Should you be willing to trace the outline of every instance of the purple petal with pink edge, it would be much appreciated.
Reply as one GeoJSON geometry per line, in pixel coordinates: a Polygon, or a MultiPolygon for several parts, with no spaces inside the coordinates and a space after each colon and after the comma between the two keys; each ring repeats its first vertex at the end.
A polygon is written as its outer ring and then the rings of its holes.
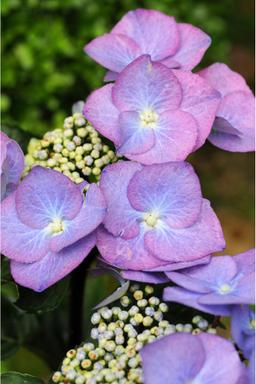
{"type": "Polygon", "coordinates": [[[147,384],[169,384],[173,383],[178,384],[193,383],[194,379],[205,364],[205,352],[201,340],[193,335],[185,333],[178,333],[166,336],[144,346],[140,352],[142,359],[142,364],[144,379],[147,384]]]}
{"type": "Polygon", "coordinates": [[[18,262],[27,263],[31,263],[39,260],[46,255],[49,249],[50,238],[44,230],[30,228],[21,222],[17,214],[15,202],[15,196],[16,192],[13,193],[1,202],[1,252],[7,257],[18,262]]]}
{"type": "Polygon", "coordinates": [[[25,178],[19,186],[16,192],[16,205],[17,213],[21,221],[30,227],[40,229],[44,228],[55,219],[66,220],[70,220],[74,218],[81,208],[83,199],[81,194],[78,190],[76,185],[67,177],[61,173],[51,169],[35,166],[25,178]]]}
{"type": "Polygon", "coordinates": [[[180,63],[180,69],[185,70],[192,70],[201,60],[205,52],[211,44],[211,38],[205,33],[200,29],[191,25],[192,24],[178,23],[178,29],[180,37],[180,42],[179,47],[172,59],[180,63]]]}
{"type": "Polygon", "coordinates": [[[67,275],[81,263],[89,253],[95,244],[95,233],[93,233],[88,236],[69,246],[57,253],[53,253],[49,252],[44,258],[37,262],[29,264],[18,263],[13,261],[11,263],[11,273],[15,281],[19,284],[35,291],[40,292],[57,282],[67,275]]]}
{"type": "Polygon", "coordinates": [[[234,255],[233,258],[235,261],[238,267],[238,269],[241,273],[246,274],[246,275],[255,271],[255,248],[254,248],[240,254],[234,255]]]}
{"type": "Polygon", "coordinates": [[[203,304],[198,301],[202,296],[200,293],[196,293],[179,287],[168,287],[164,289],[163,296],[164,301],[176,302],[199,310],[203,312],[209,313],[218,316],[230,316],[232,309],[232,305],[209,305],[203,304]]]}
{"type": "Polygon", "coordinates": [[[106,204],[104,196],[99,187],[95,184],[91,184],[86,194],[85,201],[79,213],[73,220],[64,222],[64,231],[60,234],[52,237],[50,245],[50,250],[53,252],[58,252],[65,247],[66,247],[86,236],[96,229],[102,222],[105,216],[106,212],[106,204]]]}
{"type": "Polygon", "coordinates": [[[219,92],[212,88],[207,81],[202,78],[198,75],[192,73],[179,70],[173,70],[182,87],[183,95],[182,102],[180,108],[184,111],[190,113],[196,120],[198,124],[199,128],[199,132],[196,145],[194,149],[196,149],[203,145],[206,139],[209,135],[220,103],[220,96],[219,92]]]}
{"type": "Polygon", "coordinates": [[[239,271],[236,263],[231,256],[220,256],[216,257],[212,257],[210,263],[205,265],[201,265],[182,270],[180,273],[167,273],[168,277],[177,284],[187,289],[202,293],[206,292],[210,292],[216,289],[221,285],[225,284],[229,284],[236,276],[239,271]]]}
{"type": "Polygon", "coordinates": [[[117,145],[121,142],[118,117],[119,117],[119,112],[114,105],[112,101],[112,92],[113,84],[108,84],[98,89],[90,94],[86,101],[84,106],[83,113],[86,118],[94,127],[98,132],[112,141],[117,145]]]}
{"type": "Polygon", "coordinates": [[[254,111],[254,96],[248,92],[238,91],[229,94],[224,97],[217,112],[217,118],[214,123],[212,132],[209,138],[210,142],[220,148],[233,152],[243,152],[254,151],[255,147],[254,111]]]}
{"type": "Polygon", "coordinates": [[[169,68],[174,69],[180,69],[180,63],[174,60],[173,61],[173,56],[169,56],[171,57],[168,57],[160,61],[163,64],[169,68]]]}
{"type": "MultiPolygon", "coordinates": [[[[211,256],[207,256],[200,259],[189,262],[179,262],[175,263],[169,262],[168,261],[164,262],[159,260],[160,264],[157,266],[153,268],[149,268],[143,271],[148,274],[149,274],[162,276],[162,272],[167,274],[168,276],[168,272],[174,271],[192,266],[209,263],[210,257],[211,256]]],[[[167,276],[166,278],[168,282],[170,280],[167,276]]]]}
{"type": "Polygon", "coordinates": [[[155,164],[159,164],[171,161],[182,161],[192,152],[197,140],[198,132],[198,126],[196,120],[189,114],[182,111],[176,110],[174,111],[168,111],[163,113],[159,116],[159,120],[155,129],[154,128],[155,138],[155,143],[153,147],[145,153],[139,154],[129,154],[129,158],[131,159],[147,165],[155,164]]]}
{"type": "Polygon", "coordinates": [[[163,274],[165,273],[157,272],[152,273],[148,272],[133,271],[127,270],[129,271],[124,271],[122,272],[122,276],[126,279],[145,283],[158,284],[163,284],[169,282],[169,279],[163,274]]]}
{"type": "Polygon", "coordinates": [[[14,140],[10,139],[7,135],[0,131],[1,137],[0,135],[1,149],[0,154],[1,160],[0,158],[1,166],[1,201],[16,189],[20,179],[22,172],[24,168],[24,156],[22,151],[19,145],[14,140]]]}
{"type": "Polygon", "coordinates": [[[150,54],[153,60],[157,61],[175,53],[179,44],[179,37],[177,24],[174,18],[166,15],[156,10],[137,9],[137,10],[128,12],[116,25],[111,32],[113,34],[123,34],[133,39],[140,46],[142,53],[150,54]]]}
{"type": "Polygon", "coordinates": [[[141,56],[126,67],[118,77],[112,91],[112,98],[115,105],[120,111],[137,111],[142,112],[146,110],[152,110],[157,113],[175,109],[180,105],[182,97],[182,92],[180,84],[172,70],[158,62],[152,62],[149,55],[141,56]]]}
{"type": "Polygon", "coordinates": [[[210,384],[236,384],[243,371],[243,366],[240,359],[239,355],[234,346],[230,341],[218,336],[207,333],[202,333],[196,336],[202,342],[204,350],[206,354],[205,362],[201,369],[197,375],[195,381],[199,383],[210,384]]]}
{"type": "Polygon", "coordinates": [[[7,151],[8,171],[8,183],[18,184],[16,183],[18,183],[24,168],[24,156],[22,151],[20,147],[14,140],[10,140],[10,141],[7,145],[7,151]]]}
{"type": "Polygon", "coordinates": [[[2,167],[7,155],[7,145],[11,140],[4,132],[0,131],[0,143],[1,147],[0,156],[0,161],[1,169],[2,171],[2,167]]]}
{"type": "Polygon", "coordinates": [[[141,126],[140,119],[138,112],[131,111],[129,112],[122,112],[119,117],[120,127],[122,139],[122,144],[118,148],[118,153],[129,157],[130,154],[138,154],[143,153],[151,149],[155,142],[155,138],[154,129],[149,127],[146,128],[141,126]]]}
{"type": "Polygon", "coordinates": [[[198,72],[199,75],[208,81],[211,86],[220,92],[223,97],[231,92],[240,91],[250,92],[250,89],[246,83],[245,79],[239,74],[231,70],[226,64],[220,63],[216,63],[198,72]]]}
{"type": "Polygon", "coordinates": [[[108,263],[117,267],[124,270],[128,269],[133,270],[146,270],[161,265],[163,262],[152,255],[144,249],[143,236],[140,235],[134,238],[129,240],[125,240],[120,237],[116,237],[112,235],[101,226],[97,231],[97,242],[96,244],[99,251],[102,256],[108,263]]]}
{"type": "Polygon", "coordinates": [[[96,38],[84,47],[84,51],[92,58],[98,63],[110,70],[114,72],[119,72],[123,70],[127,65],[143,53],[137,43],[132,39],[124,35],[120,34],[110,34],[110,33],[96,38]]]}
{"type": "Polygon", "coordinates": [[[172,229],[166,225],[158,229],[149,231],[146,233],[144,239],[147,250],[156,255],[163,260],[170,260],[170,256],[173,262],[184,261],[191,261],[202,257],[211,253],[223,250],[225,246],[225,242],[220,224],[208,200],[203,199],[201,213],[197,221],[192,226],[185,228],[174,228],[172,229]]]}
{"type": "Polygon", "coordinates": [[[198,265],[204,264],[208,264],[209,263],[211,259],[211,255],[209,255],[198,259],[191,261],[180,262],[172,263],[168,266],[170,267],[163,268],[162,271],[169,272],[175,271],[191,267],[198,265]]]}
{"type": "Polygon", "coordinates": [[[118,73],[116,72],[111,71],[107,71],[106,75],[104,76],[104,80],[105,82],[114,81],[117,79],[118,75],[118,73]]]}
{"type": "Polygon", "coordinates": [[[128,198],[132,206],[137,210],[143,212],[148,212],[157,211],[161,220],[174,228],[183,228],[189,226],[195,222],[200,214],[202,199],[200,184],[198,178],[195,173],[192,166],[188,163],[184,162],[170,163],[158,165],[145,166],[131,178],[128,187],[128,198]]]}
{"type": "Polygon", "coordinates": [[[140,215],[139,215],[130,204],[127,195],[127,187],[131,178],[137,171],[141,169],[141,165],[137,163],[125,161],[120,161],[116,163],[108,166],[103,170],[100,181],[100,188],[106,200],[107,206],[107,212],[103,223],[107,230],[116,236],[120,236],[124,238],[131,238],[137,236],[140,230],[139,225],[137,221],[140,215]]]}

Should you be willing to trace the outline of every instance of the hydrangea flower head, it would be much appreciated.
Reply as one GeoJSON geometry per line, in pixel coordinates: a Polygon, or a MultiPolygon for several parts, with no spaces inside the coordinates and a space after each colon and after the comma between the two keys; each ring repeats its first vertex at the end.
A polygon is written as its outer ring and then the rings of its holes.
{"type": "Polygon", "coordinates": [[[86,101],[84,108],[84,115],[102,135],[113,141],[119,154],[143,164],[152,164],[183,160],[192,152],[203,145],[210,132],[219,103],[219,93],[198,75],[187,72],[171,70],[161,63],[152,62],[149,55],[143,55],[130,64],[122,72],[115,83],[107,85],[93,92],[86,101]]]}
{"type": "Polygon", "coordinates": [[[243,305],[241,306],[234,306],[233,311],[232,309],[231,330],[232,336],[238,347],[242,350],[243,354],[247,359],[250,358],[255,347],[255,330],[256,326],[255,317],[255,312],[249,306],[243,305]]]}
{"type": "Polygon", "coordinates": [[[200,61],[211,42],[210,37],[201,30],[189,24],[181,23],[177,23],[174,18],[166,15],[156,10],[137,9],[129,12],[118,22],[111,32],[102,36],[98,37],[84,47],[85,52],[97,62],[109,70],[105,80],[112,80],[116,78],[118,73],[122,71],[125,67],[135,59],[144,54],[150,54],[152,61],[159,61],[171,68],[179,68],[185,70],[192,70],[200,61]]]}
{"type": "Polygon", "coordinates": [[[11,260],[11,271],[15,280],[20,284],[38,291],[43,290],[63,277],[80,264],[95,244],[95,236],[93,232],[102,221],[105,214],[105,201],[97,185],[92,184],[87,191],[85,201],[81,186],[76,185],[67,177],[56,171],[36,166],[22,182],[14,193],[7,197],[2,203],[2,219],[1,223],[2,239],[1,252],[11,260]]]}
{"type": "Polygon", "coordinates": [[[208,265],[201,265],[183,270],[179,272],[167,272],[167,277],[181,287],[167,287],[164,292],[164,300],[177,302],[217,315],[231,315],[232,305],[237,304],[254,304],[254,284],[255,274],[253,265],[254,261],[254,250],[250,250],[245,253],[245,258],[240,255],[234,256],[221,256],[213,257],[208,265]]]}
{"type": "Polygon", "coordinates": [[[107,210],[103,225],[99,229],[97,235],[97,245],[103,258],[109,263],[123,269],[128,269],[142,271],[159,271],[166,270],[185,262],[196,263],[212,252],[223,249],[225,243],[220,225],[208,201],[202,198],[199,181],[193,169],[189,164],[184,162],[163,164],[159,165],[143,166],[134,162],[120,161],[115,164],[107,166],[103,171],[100,182],[100,187],[105,197],[107,205],[107,210]]]}
{"type": "Polygon", "coordinates": [[[241,75],[233,71],[224,64],[216,63],[199,72],[200,76],[207,80],[214,88],[220,92],[222,99],[216,114],[216,117],[211,134],[208,139],[213,144],[222,149],[233,152],[246,152],[255,150],[254,106],[255,102],[254,97],[250,89],[241,75]]]}
{"type": "Polygon", "coordinates": [[[187,384],[237,384],[243,370],[243,366],[239,358],[239,356],[232,343],[218,336],[205,333],[194,335],[183,333],[169,335],[145,346],[141,352],[145,383],[150,384],[160,384],[164,383],[187,384]]]}
{"type": "Polygon", "coordinates": [[[1,155],[1,200],[7,196],[14,191],[18,184],[24,167],[24,156],[22,151],[19,145],[15,141],[11,139],[4,133],[0,131],[1,155]]]}

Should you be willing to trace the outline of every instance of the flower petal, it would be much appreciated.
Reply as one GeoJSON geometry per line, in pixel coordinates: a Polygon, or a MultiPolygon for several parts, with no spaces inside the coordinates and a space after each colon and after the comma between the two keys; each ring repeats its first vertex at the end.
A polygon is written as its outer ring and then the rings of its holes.
{"type": "Polygon", "coordinates": [[[118,109],[122,111],[144,111],[150,109],[157,113],[160,113],[167,110],[177,109],[181,101],[182,95],[181,87],[177,78],[170,69],[158,62],[152,62],[149,55],[141,56],[126,67],[118,77],[112,91],[113,102],[118,109]]]}
{"type": "Polygon", "coordinates": [[[197,336],[201,341],[203,345],[206,355],[205,363],[200,371],[196,377],[196,381],[199,383],[210,384],[236,384],[239,378],[242,373],[243,367],[239,355],[231,342],[219,336],[214,335],[207,333],[202,333],[197,336]]]}
{"type": "Polygon", "coordinates": [[[167,283],[169,280],[163,273],[159,272],[154,272],[152,273],[148,272],[144,272],[128,270],[129,271],[124,271],[123,270],[122,275],[125,279],[142,282],[144,283],[159,284],[167,283]]]}
{"type": "Polygon", "coordinates": [[[184,333],[179,333],[166,336],[146,345],[140,352],[142,359],[142,363],[144,379],[147,384],[156,384],[171,383],[176,384],[193,383],[194,379],[202,368],[205,362],[205,352],[201,341],[195,336],[184,333]]]}
{"type": "Polygon", "coordinates": [[[238,266],[238,270],[245,275],[247,275],[254,272],[255,270],[255,248],[254,248],[240,254],[238,254],[234,256],[233,257],[238,266]]]}
{"type": "Polygon", "coordinates": [[[143,164],[158,164],[173,161],[182,161],[192,152],[197,140],[198,132],[198,126],[196,120],[189,114],[182,111],[177,110],[173,111],[168,111],[161,114],[157,126],[154,130],[155,136],[155,143],[151,149],[144,153],[140,154],[129,154],[128,158],[137,161],[143,164]]]}
{"type": "Polygon", "coordinates": [[[3,201],[1,205],[1,252],[7,257],[18,262],[27,263],[31,263],[39,260],[46,255],[49,249],[50,238],[44,230],[31,228],[21,222],[17,214],[15,202],[15,197],[16,191],[5,199],[3,201]]]}
{"type": "Polygon", "coordinates": [[[194,117],[197,122],[199,127],[199,131],[196,145],[194,149],[196,149],[203,145],[206,139],[209,135],[215,118],[216,112],[219,106],[220,100],[220,96],[219,92],[212,88],[207,81],[203,79],[199,76],[195,74],[179,70],[173,70],[182,87],[183,95],[181,106],[182,110],[189,113],[194,117]]]}
{"type": "Polygon", "coordinates": [[[106,137],[112,141],[117,145],[120,143],[121,139],[119,129],[119,123],[118,119],[119,115],[119,112],[116,108],[112,102],[112,92],[113,84],[108,84],[103,87],[96,90],[90,94],[86,101],[84,106],[83,113],[87,120],[93,125],[96,130],[106,137]]]}
{"type": "Polygon", "coordinates": [[[229,284],[235,277],[238,272],[239,272],[235,260],[230,256],[220,256],[216,257],[212,257],[210,263],[207,264],[185,269],[178,273],[174,272],[166,273],[169,278],[174,282],[182,287],[192,291],[203,293],[211,292],[216,289],[217,290],[221,285],[225,284],[229,284]]]}
{"type": "Polygon", "coordinates": [[[238,91],[229,94],[224,97],[217,112],[217,118],[214,123],[212,132],[208,139],[213,144],[220,148],[233,152],[243,152],[254,151],[255,147],[254,109],[254,96],[248,92],[238,91]]]}
{"type": "Polygon", "coordinates": [[[81,194],[74,183],[67,177],[61,173],[51,169],[35,166],[25,178],[19,186],[16,192],[16,203],[17,213],[21,221],[30,227],[41,229],[45,227],[56,218],[62,220],[70,220],[74,218],[81,208],[83,199],[81,194]]]}
{"type": "Polygon", "coordinates": [[[118,149],[118,153],[129,157],[130,154],[138,154],[143,153],[151,149],[155,142],[154,130],[149,127],[145,128],[141,126],[139,115],[137,112],[129,111],[131,112],[121,112],[119,119],[122,138],[122,144],[118,149]]]}
{"type": "Polygon", "coordinates": [[[137,222],[138,217],[137,213],[130,204],[127,195],[127,186],[131,178],[142,166],[137,163],[120,161],[112,165],[108,166],[103,170],[100,181],[100,188],[104,195],[107,205],[107,212],[103,223],[107,230],[115,236],[120,236],[126,238],[131,238],[135,236],[139,233],[139,226],[137,222]]]}
{"type": "Polygon", "coordinates": [[[225,242],[220,224],[208,201],[204,199],[202,206],[201,214],[196,222],[188,228],[182,228],[170,229],[170,227],[166,227],[162,229],[148,231],[145,235],[145,245],[148,250],[149,251],[163,260],[170,260],[170,256],[173,262],[182,261],[191,261],[212,253],[223,250],[225,246],[225,242]]]}
{"type": "Polygon", "coordinates": [[[183,228],[189,226],[195,222],[200,213],[202,198],[200,184],[198,179],[191,165],[185,162],[176,163],[169,163],[158,165],[144,166],[141,171],[136,172],[129,182],[128,189],[128,198],[132,206],[137,210],[143,212],[148,212],[157,211],[161,219],[173,228],[183,228]]]}
{"type": "Polygon", "coordinates": [[[138,43],[143,54],[150,54],[153,60],[160,60],[170,55],[172,55],[176,52],[179,42],[179,37],[177,24],[174,18],[166,15],[156,10],[137,9],[137,10],[128,12],[116,25],[111,32],[113,34],[123,34],[131,38],[138,43]]]}
{"type": "Polygon", "coordinates": [[[98,227],[102,222],[105,216],[106,212],[106,203],[103,195],[99,187],[95,184],[91,184],[86,194],[85,201],[80,211],[76,217],[70,221],[66,221],[64,224],[65,227],[63,232],[60,234],[52,237],[50,245],[51,252],[58,252],[64,248],[75,242],[88,235],[98,227]]]}
{"type": "Polygon", "coordinates": [[[250,92],[250,89],[241,75],[231,70],[226,64],[220,63],[214,63],[208,67],[198,72],[199,75],[208,81],[210,85],[221,93],[222,97],[232,92],[241,91],[250,92]]]}
{"type": "Polygon", "coordinates": [[[105,82],[114,81],[117,79],[118,75],[118,73],[116,72],[111,71],[107,71],[107,72],[104,77],[104,80],[105,82]]]}
{"type": "Polygon", "coordinates": [[[218,316],[231,316],[232,306],[230,305],[208,305],[200,303],[198,300],[202,295],[179,287],[168,287],[164,289],[163,298],[164,301],[176,302],[199,310],[203,312],[209,313],[218,316]]]}
{"type": "Polygon", "coordinates": [[[25,264],[12,261],[11,264],[11,272],[14,279],[20,285],[33,289],[34,291],[41,292],[67,275],[81,263],[89,253],[95,244],[95,234],[93,233],[57,253],[53,253],[49,252],[46,256],[39,261],[29,264],[25,264]]]}
{"type": "Polygon", "coordinates": [[[136,41],[124,35],[120,34],[111,34],[109,33],[102,36],[96,38],[84,47],[84,51],[92,58],[97,62],[106,68],[110,70],[115,72],[119,72],[123,70],[127,65],[135,59],[142,54],[142,52],[136,41]]]}
{"type": "Polygon", "coordinates": [[[161,265],[163,262],[152,255],[144,249],[143,238],[142,236],[138,236],[129,240],[126,240],[120,237],[116,237],[107,231],[106,231],[102,225],[97,231],[97,241],[96,245],[100,253],[106,262],[117,267],[118,268],[122,269],[141,270],[145,270],[161,265]]]}
{"type": "Polygon", "coordinates": [[[182,23],[178,23],[178,29],[180,37],[180,42],[179,47],[177,51],[172,58],[174,60],[180,63],[180,69],[185,70],[192,70],[201,60],[205,52],[211,44],[211,38],[205,33],[200,29],[190,24],[182,23]]]}

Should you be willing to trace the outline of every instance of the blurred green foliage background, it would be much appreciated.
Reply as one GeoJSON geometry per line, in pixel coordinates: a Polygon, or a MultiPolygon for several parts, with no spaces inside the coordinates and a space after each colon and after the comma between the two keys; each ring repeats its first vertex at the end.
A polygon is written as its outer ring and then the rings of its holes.
{"type": "MultiPolygon", "coordinates": [[[[212,37],[212,44],[199,67],[203,67],[217,61],[225,62],[245,77],[250,86],[254,86],[254,4],[253,0],[52,0],[2,0],[1,8],[2,14],[2,92],[1,105],[3,125],[20,128],[25,133],[19,133],[18,139],[26,139],[31,135],[40,137],[44,132],[62,125],[63,120],[71,111],[72,104],[78,100],[85,99],[92,90],[102,85],[104,70],[83,53],[83,46],[95,37],[109,31],[126,11],[140,7],[157,9],[174,16],[180,21],[191,23],[201,28],[212,37]]],[[[253,216],[254,179],[253,154],[235,154],[223,151],[207,144],[189,158],[199,174],[204,195],[210,200],[222,224],[227,243],[226,253],[234,254],[252,247],[254,243],[253,216]]],[[[60,336],[56,328],[58,323],[56,319],[61,316],[65,321],[67,300],[57,310],[37,315],[23,314],[16,322],[21,325],[17,335],[12,333],[13,328],[9,317],[8,306],[4,315],[9,323],[7,336],[16,337],[20,342],[4,361],[2,367],[3,371],[10,369],[37,375],[46,379],[50,371],[64,353],[63,346],[67,338],[66,334],[60,336]],[[40,343],[44,353],[39,353],[37,348],[40,343]],[[23,329],[23,315],[28,328],[23,329]],[[34,341],[33,334],[37,339],[37,346],[34,341]]],[[[93,305],[100,301],[98,288],[101,283],[95,281],[87,283],[85,311],[89,311],[88,304],[93,305]]],[[[108,281],[102,281],[101,293],[104,297],[111,288],[108,281]]]]}

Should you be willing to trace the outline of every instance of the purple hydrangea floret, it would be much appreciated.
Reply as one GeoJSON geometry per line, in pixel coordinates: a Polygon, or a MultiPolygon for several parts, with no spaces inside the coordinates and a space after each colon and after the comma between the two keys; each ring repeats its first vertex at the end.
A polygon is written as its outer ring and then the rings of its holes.
{"type": "Polygon", "coordinates": [[[152,164],[183,160],[192,152],[203,145],[210,132],[219,103],[220,97],[219,93],[215,90],[201,77],[190,72],[169,69],[165,65],[151,61],[150,56],[144,55],[134,61],[123,70],[114,84],[109,84],[93,92],[88,98],[84,107],[84,115],[102,135],[113,141],[119,154],[143,164],[152,164]]]}
{"type": "Polygon", "coordinates": [[[0,131],[0,137],[1,151],[0,155],[1,167],[1,200],[2,200],[15,190],[19,182],[22,173],[24,168],[24,156],[22,151],[19,145],[15,141],[11,139],[4,133],[0,131]]]}
{"type": "Polygon", "coordinates": [[[183,23],[177,23],[174,18],[166,15],[156,10],[137,9],[129,12],[115,25],[111,32],[98,37],[85,46],[84,51],[97,62],[109,70],[104,80],[115,80],[117,76],[127,65],[140,56],[144,54],[150,55],[152,60],[161,62],[170,68],[177,68],[185,70],[191,70],[200,62],[205,52],[211,43],[210,37],[201,30],[189,24],[183,23]]]}
{"type": "Polygon", "coordinates": [[[225,339],[215,335],[204,333],[197,335],[182,333],[176,333],[162,338],[146,345],[140,353],[142,357],[142,364],[145,383],[150,384],[189,384],[187,383],[196,384],[238,384],[239,379],[243,373],[244,367],[240,360],[239,356],[232,343],[225,339]]]}
{"type": "Polygon", "coordinates": [[[178,272],[166,272],[171,281],[179,285],[181,287],[167,287],[164,291],[164,299],[168,301],[173,301],[196,308],[202,311],[218,315],[231,316],[233,305],[246,304],[254,304],[254,285],[255,281],[254,260],[255,250],[250,250],[245,253],[234,256],[222,256],[212,257],[210,263],[206,265],[200,265],[195,267],[184,269],[178,272]]]}
{"type": "Polygon", "coordinates": [[[67,177],[56,171],[40,167],[34,167],[27,177],[21,182],[15,192],[2,201],[2,212],[1,229],[2,235],[1,252],[11,260],[11,272],[16,282],[40,292],[65,276],[80,264],[95,244],[95,230],[102,221],[106,210],[104,197],[96,184],[92,184],[87,191],[85,200],[81,187],[75,184],[67,177]]]}
{"type": "Polygon", "coordinates": [[[216,118],[214,122],[212,131],[208,139],[213,144],[222,149],[233,152],[246,152],[255,150],[255,129],[254,122],[255,118],[254,114],[255,102],[253,94],[242,76],[230,69],[226,64],[216,63],[199,72],[200,75],[211,84],[214,88],[220,92],[221,96],[221,101],[218,109],[216,113],[216,118]]]}
{"type": "Polygon", "coordinates": [[[242,351],[244,356],[248,359],[250,358],[255,347],[255,329],[256,325],[255,318],[255,311],[249,307],[245,305],[235,306],[232,311],[231,330],[232,336],[235,342],[242,351]]]}
{"type": "Polygon", "coordinates": [[[109,263],[121,269],[128,270],[155,272],[178,269],[180,262],[183,266],[205,261],[205,256],[212,252],[222,250],[225,245],[222,231],[219,222],[208,201],[202,197],[199,181],[191,165],[185,162],[169,163],[158,165],[144,166],[134,162],[120,161],[104,169],[100,182],[100,188],[105,197],[107,205],[107,212],[102,226],[97,230],[97,246],[103,258],[109,263]]]}

